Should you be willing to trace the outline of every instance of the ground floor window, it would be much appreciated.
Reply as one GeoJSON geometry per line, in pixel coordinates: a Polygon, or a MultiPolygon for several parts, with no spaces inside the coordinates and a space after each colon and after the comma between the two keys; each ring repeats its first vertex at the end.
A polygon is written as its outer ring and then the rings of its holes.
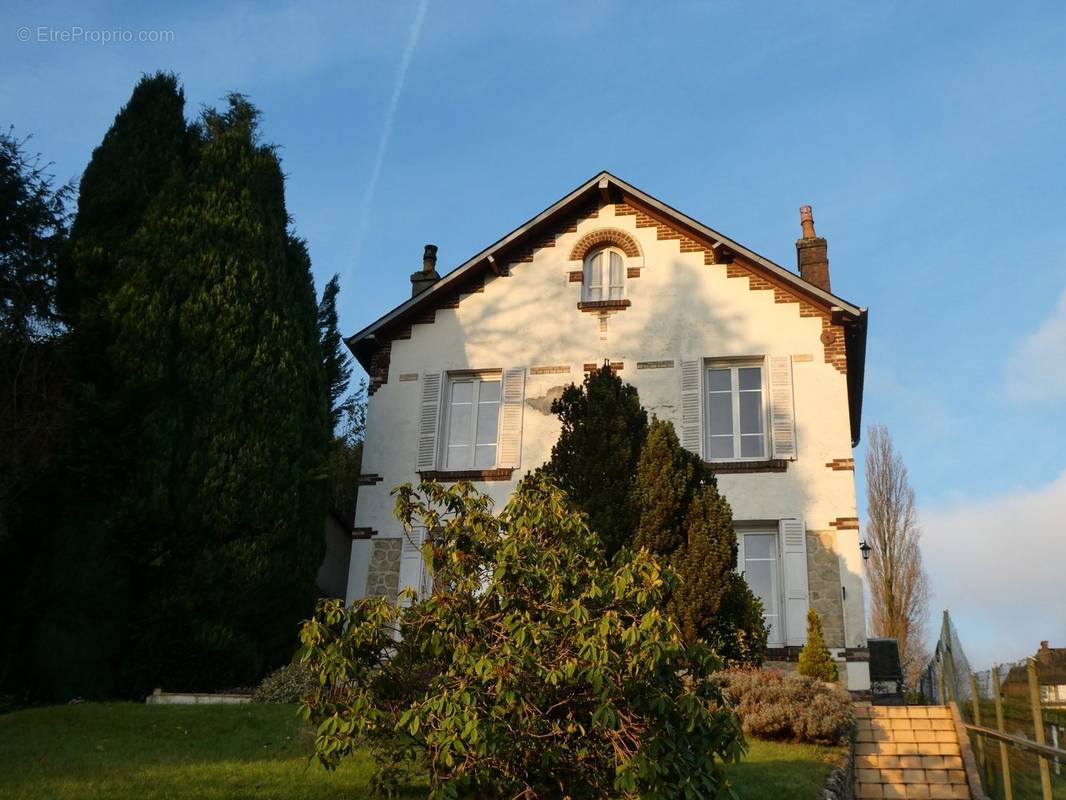
{"type": "Polygon", "coordinates": [[[777,534],[772,532],[744,532],[740,537],[741,550],[739,565],[751,590],[762,602],[764,609],[764,617],[769,631],[768,645],[774,647],[784,646],[784,632],[780,608],[780,581],[777,534]]]}

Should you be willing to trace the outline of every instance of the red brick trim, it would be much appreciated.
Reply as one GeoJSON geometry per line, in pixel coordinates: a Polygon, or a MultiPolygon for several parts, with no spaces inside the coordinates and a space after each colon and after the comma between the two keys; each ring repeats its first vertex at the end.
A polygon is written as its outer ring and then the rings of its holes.
{"type": "MultiPolygon", "coordinates": [[[[824,360],[843,374],[847,373],[846,353],[842,326],[833,325],[830,313],[819,309],[792,288],[773,280],[762,271],[750,264],[746,264],[734,254],[728,254],[720,260],[726,262],[726,275],[731,278],[748,278],[750,290],[773,290],[775,303],[798,303],[801,317],[820,317],[822,321],[824,360]]],[[[630,215],[636,217],[636,227],[655,227],[658,240],[679,240],[680,252],[703,252],[705,265],[719,264],[718,254],[714,248],[679,230],[649,209],[627,197],[613,208],[616,216],[630,215]]]]}
{"type": "Polygon", "coordinates": [[[370,379],[367,392],[369,396],[373,395],[381,386],[387,383],[391,358],[392,340],[383,343],[379,349],[373,353],[368,372],[370,379]]]}
{"type": "Polygon", "coordinates": [[[357,527],[351,529],[351,538],[354,540],[362,540],[369,539],[377,535],[378,531],[371,527],[357,527]]]}
{"type": "Polygon", "coordinates": [[[368,474],[362,474],[358,477],[357,484],[360,486],[368,486],[383,482],[383,476],[380,475],[367,473],[368,474]]]}
{"type": "Polygon", "coordinates": [[[798,646],[787,646],[785,647],[767,647],[765,653],[765,661],[791,662],[797,662],[802,647],[798,646]]]}
{"type": "Polygon", "coordinates": [[[788,461],[783,459],[769,459],[767,460],[716,462],[705,462],[706,466],[710,468],[715,474],[738,473],[778,473],[787,471],[788,461]]]}
{"type": "Polygon", "coordinates": [[[606,244],[618,246],[629,257],[641,257],[641,252],[639,246],[634,238],[626,232],[616,228],[603,228],[591,232],[582,237],[574,246],[570,252],[568,259],[572,261],[580,261],[595,247],[606,244]]]}
{"type": "Polygon", "coordinates": [[[834,520],[830,521],[829,525],[838,529],[839,530],[859,530],[859,521],[857,517],[839,517],[834,520]]]}
{"type": "Polygon", "coordinates": [[[531,375],[548,374],[568,374],[571,370],[570,365],[559,365],[555,366],[536,366],[528,368],[531,375]]]}
{"type": "Polygon", "coordinates": [[[854,471],[855,467],[854,460],[853,458],[842,458],[840,459],[835,459],[825,464],[826,467],[835,471],[854,471]]]}
{"type": "Polygon", "coordinates": [[[632,302],[628,299],[620,300],[590,301],[579,302],[577,306],[579,310],[587,312],[596,312],[606,310],[623,310],[629,307],[632,302]]]}
{"type": "Polygon", "coordinates": [[[845,648],[845,660],[848,662],[869,662],[870,656],[868,648],[845,648]]]}
{"type": "Polygon", "coordinates": [[[627,267],[627,278],[639,278],[641,274],[641,267],[627,267]]]}
{"type": "Polygon", "coordinates": [[[578,270],[574,271],[569,271],[569,283],[583,283],[583,270],[578,270]]]}
{"type": "MultiPolygon", "coordinates": [[[[586,373],[591,373],[601,368],[602,364],[590,363],[592,362],[583,364],[583,371],[586,373]]],[[[624,362],[610,362],[609,366],[612,373],[616,374],[624,369],[624,362]]]]}
{"type": "Polygon", "coordinates": [[[422,480],[434,480],[445,483],[455,482],[464,480],[471,481],[503,481],[510,480],[514,471],[514,468],[497,468],[495,469],[449,471],[443,470],[422,471],[418,473],[422,480]]]}

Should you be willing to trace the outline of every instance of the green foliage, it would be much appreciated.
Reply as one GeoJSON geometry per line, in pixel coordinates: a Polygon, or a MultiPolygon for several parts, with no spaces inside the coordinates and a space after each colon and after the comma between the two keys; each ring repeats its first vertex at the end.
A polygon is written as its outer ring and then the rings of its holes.
{"type": "Polygon", "coordinates": [[[277,669],[265,677],[260,683],[253,696],[254,703],[276,703],[293,704],[298,703],[318,689],[318,681],[315,675],[303,665],[290,663],[277,669]]]}
{"type": "Polygon", "coordinates": [[[787,675],[775,670],[720,671],[714,678],[741,720],[745,734],[764,739],[836,745],[848,736],[854,725],[854,715],[848,694],[842,689],[802,675],[787,675]]]}
{"type": "Polygon", "coordinates": [[[269,668],[291,658],[292,633],[313,606],[315,575],[322,555],[330,429],[315,297],[306,245],[289,231],[281,167],[275,149],[260,142],[257,110],[241,96],[231,96],[226,110],[206,109],[196,125],[185,124],[182,93],[173,76],[157,75],[142,80],[86,169],[67,266],[61,274],[80,386],[77,429],[69,471],[75,492],[62,533],[51,589],[57,599],[34,650],[44,658],[61,651],[73,658],[48,665],[55,697],[69,697],[71,679],[93,678],[98,688],[85,696],[142,695],[156,686],[179,689],[222,689],[254,682],[269,668]],[[108,583],[72,596],[62,578],[85,568],[108,583]]]}
{"type": "Polygon", "coordinates": [[[350,524],[354,520],[357,502],[363,450],[366,409],[366,384],[364,380],[357,390],[346,399],[343,405],[339,428],[332,439],[329,454],[328,504],[331,509],[350,524]]]}
{"type": "Polygon", "coordinates": [[[760,604],[741,577],[734,573],[737,562],[737,541],[729,505],[719,493],[714,476],[700,458],[682,447],[671,423],[653,418],[641,453],[631,501],[639,520],[634,543],[669,561],[683,582],[670,596],[667,607],[687,641],[702,640],[711,644],[728,665],[754,665],[763,662],[767,633],[760,604]]]}
{"type": "Polygon", "coordinates": [[[799,674],[830,683],[835,683],[839,678],[838,670],[825,643],[820,617],[812,607],[808,612],[807,618],[808,622],[806,642],[800,652],[797,670],[799,674]]]}
{"type": "Polygon", "coordinates": [[[601,368],[588,374],[581,388],[572,384],[552,404],[551,411],[560,417],[562,431],[543,470],[563,489],[577,506],[588,514],[590,526],[600,537],[608,560],[622,547],[631,543],[636,521],[629,499],[629,492],[636,476],[638,458],[647,430],[647,416],[640,404],[636,388],[622,381],[606,363],[601,368]]]}
{"type": "Polygon", "coordinates": [[[335,274],[325,286],[317,308],[317,320],[325,381],[328,391],[328,396],[331,419],[331,430],[336,431],[341,423],[352,370],[349,357],[339,330],[336,302],[340,288],[339,275],[335,274]]]}
{"type": "Polygon", "coordinates": [[[742,575],[732,571],[728,577],[728,585],[722,597],[718,613],[705,627],[704,638],[728,668],[759,667],[765,659],[768,635],[762,602],[753,593],[742,575]]]}
{"type": "Polygon", "coordinates": [[[418,524],[435,533],[424,554],[436,588],[422,601],[409,594],[396,606],[381,598],[365,598],[346,608],[338,600],[325,600],[302,630],[300,661],[318,673],[322,688],[302,709],[318,726],[316,752],[321,763],[334,768],[365,741],[379,763],[378,782],[381,789],[393,789],[403,775],[421,766],[428,768],[432,797],[719,797],[727,795],[722,762],[736,757],[743,748],[737,725],[709,677],[720,664],[703,644],[685,647],[674,622],[658,611],[676,578],[647,552],[621,551],[609,567],[584,516],[569,509],[566,496],[544,476],[524,480],[500,516],[492,515],[490,500],[463,482],[449,489],[433,483],[398,488],[397,513],[408,529],[418,524]]]}
{"type": "Polygon", "coordinates": [[[26,154],[26,139],[18,140],[11,131],[0,134],[0,693],[23,703],[39,673],[25,656],[36,633],[43,603],[47,600],[47,576],[50,569],[58,506],[58,487],[62,485],[61,455],[69,434],[68,416],[71,391],[68,362],[60,338],[61,328],[55,306],[55,274],[67,232],[70,185],[56,187],[40,157],[26,154]]]}

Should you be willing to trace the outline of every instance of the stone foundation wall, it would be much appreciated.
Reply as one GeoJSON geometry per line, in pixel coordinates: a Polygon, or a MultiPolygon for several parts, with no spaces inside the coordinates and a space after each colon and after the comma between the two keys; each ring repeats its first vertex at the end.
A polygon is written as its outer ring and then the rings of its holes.
{"type": "Polygon", "coordinates": [[[402,539],[398,538],[377,539],[373,544],[373,551],[368,568],[366,591],[366,596],[385,596],[391,602],[396,602],[398,591],[401,557],[402,539]]]}
{"type": "Polygon", "coordinates": [[[820,616],[827,648],[841,648],[845,646],[840,568],[837,554],[834,547],[836,536],[834,531],[807,531],[807,551],[809,594],[810,605],[820,616]]]}

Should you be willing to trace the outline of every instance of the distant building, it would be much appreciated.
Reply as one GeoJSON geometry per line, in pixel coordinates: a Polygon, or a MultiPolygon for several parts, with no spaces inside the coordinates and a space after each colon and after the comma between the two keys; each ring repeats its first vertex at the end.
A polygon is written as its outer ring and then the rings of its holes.
{"type": "MultiPolygon", "coordinates": [[[[1035,655],[1037,676],[1039,687],[1041,704],[1052,708],[1066,708],[1066,647],[1051,648],[1047,640],[1040,642],[1040,647],[1035,655]]],[[[1029,688],[1027,667],[1023,664],[1012,667],[1008,673],[1003,685],[1003,691],[1006,696],[1022,699],[1029,699],[1029,688]]]]}

